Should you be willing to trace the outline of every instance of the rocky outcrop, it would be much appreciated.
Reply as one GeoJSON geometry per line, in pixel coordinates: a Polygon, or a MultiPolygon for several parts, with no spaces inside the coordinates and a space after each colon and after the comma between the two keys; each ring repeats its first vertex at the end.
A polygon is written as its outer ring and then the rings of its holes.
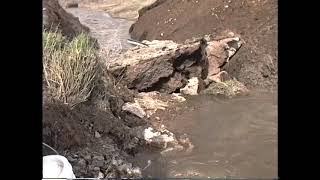
{"type": "Polygon", "coordinates": [[[80,23],[79,19],[75,17],[71,14],[65,11],[61,6],[58,1],[59,0],[43,0],[43,22],[44,28],[51,30],[57,30],[54,28],[58,27],[64,35],[68,36],[69,37],[73,37],[80,33],[85,32],[89,32],[89,29],[85,26],[80,23]]]}
{"type": "MultiPolygon", "coordinates": [[[[108,70],[117,77],[121,77],[121,82],[131,89],[135,89],[141,92],[157,91],[167,93],[172,93],[178,91],[196,78],[201,81],[205,80],[208,84],[212,82],[219,82],[223,81],[227,75],[227,71],[222,73],[223,66],[228,63],[230,59],[240,47],[242,43],[239,37],[235,37],[234,35],[229,35],[231,36],[220,39],[214,39],[209,36],[203,38],[190,40],[180,44],[172,41],[166,40],[161,41],[157,40],[151,41],[142,41],[147,46],[137,46],[129,50],[108,63],[108,70]]],[[[196,88],[197,92],[198,94],[198,88],[196,88]]],[[[195,92],[191,94],[196,94],[195,92]]]]}
{"type": "Polygon", "coordinates": [[[132,113],[141,118],[148,118],[154,114],[157,110],[164,110],[168,107],[172,106],[176,103],[184,102],[186,99],[178,94],[177,93],[171,94],[165,94],[154,91],[152,92],[144,92],[138,93],[134,99],[134,102],[129,102],[125,103],[122,107],[122,110],[125,111],[132,113]]]}
{"type": "Polygon", "coordinates": [[[234,79],[229,80],[224,82],[215,82],[210,84],[208,88],[201,92],[201,94],[215,95],[219,95],[224,96],[229,98],[240,95],[244,95],[248,94],[249,91],[246,86],[245,86],[240,82],[234,79]]]}
{"type": "Polygon", "coordinates": [[[172,132],[168,131],[164,126],[162,128],[157,131],[155,130],[151,127],[146,128],[144,131],[144,138],[146,141],[146,143],[153,147],[163,150],[160,153],[164,156],[168,156],[178,152],[186,151],[184,152],[189,153],[193,150],[194,146],[186,134],[180,135],[182,136],[176,137],[172,132]]]}
{"type": "Polygon", "coordinates": [[[194,77],[190,79],[189,78],[188,83],[184,88],[180,89],[180,92],[184,94],[193,95],[198,95],[199,92],[204,89],[205,85],[205,83],[203,81],[196,77],[194,77]]]}

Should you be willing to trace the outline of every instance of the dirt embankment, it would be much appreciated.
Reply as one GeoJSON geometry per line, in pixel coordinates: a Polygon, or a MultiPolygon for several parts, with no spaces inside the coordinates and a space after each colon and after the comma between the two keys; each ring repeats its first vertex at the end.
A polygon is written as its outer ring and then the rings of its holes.
{"type": "MultiPolygon", "coordinates": [[[[144,148],[144,143],[140,132],[150,125],[145,119],[122,109],[123,105],[134,100],[134,93],[123,86],[107,74],[102,74],[100,85],[92,94],[90,100],[73,107],[58,102],[45,95],[43,114],[43,141],[57,149],[62,155],[66,156],[73,166],[76,177],[97,177],[101,174],[105,177],[113,177],[117,176],[128,177],[138,177],[140,172],[127,162],[127,157],[136,153],[140,148],[144,148]]],[[[198,37],[208,34],[219,34],[227,29],[240,35],[245,43],[227,65],[223,66],[229,73],[247,85],[264,87],[272,89],[277,85],[277,71],[276,16],[277,10],[276,1],[237,1],[233,2],[203,0],[199,1],[183,0],[178,1],[160,0],[154,4],[141,10],[139,19],[130,30],[132,36],[137,39],[170,39],[180,42],[193,37],[198,37]]],[[[86,29],[77,19],[62,9],[58,4],[58,0],[47,0],[43,2],[52,2],[54,6],[48,5],[45,11],[50,26],[60,24],[64,35],[73,36],[86,29]]],[[[182,58],[186,61],[191,58],[182,58]]]]}
{"type": "Polygon", "coordinates": [[[277,75],[278,71],[277,64],[278,60],[277,45],[277,15],[278,9],[277,4],[277,0],[243,0],[239,1],[231,0],[218,0],[214,1],[210,0],[158,0],[156,3],[141,10],[138,21],[130,27],[130,34],[134,39],[145,40],[152,40],[156,39],[161,40],[167,39],[182,42],[193,37],[200,37],[206,34],[220,35],[224,30],[229,30],[239,35],[245,42],[243,46],[239,51],[225,67],[228,72],[249,87],[254,88],[262,88],[272,90],[277,89],[277,75]]]}
{"type": "Polygon", "coordinates": [[[61,6],[58,1],[52,0],[43,0],[43,24],[45,29],[50,29],[55,30],[56,27],[59,27],[63,34],[72,38],[79,34],[83,32],[85,33],[89,32],[89,28],[85,26],[80,23],[78,18],[75,17],[71,14],[66,12],[61,6]]]}
{"type": "MultiPolygon", "coordinates": [[[[67,59],[73,65],[70,73],[74,73],[83,81],[88,81],[81,71],[79,74],[76,68],[83,67],[78,64],[85,63],[87,56],[81,57],[80,53],[76,56],[72,56],[73,51],[66,50],[74,39],[81,41],[77,37],[86,27],[81,24],[76,18],[64,10],[59,4],[57,0],[44,0],[44,7],[45,25],[52,28],[46,28],[44,35],[45,48],[44,49],[45,57],[43,62],[45,75],[43,83],[43,142],[57,150],[59,154],[65,156],[70,162],[76,177],[137,177],[141,176],[141,171],[138,167],[134,167],[127,161],[128,157],[134,155],[139,149],[144,147],[143,130],[150,125],[146,120],[126,111],[122,111],[121,107],[125,103],[133,100],[134,94],[124,87],[114,81],[113,77],[106,72],[99,70],[104,68],[101,62],[95,64],[93,69],[98,69],[95,74],[94,78],[97,83],[92,83],[92,91],[88,94],[89,98],[75,104],[68,101],[64,102],[52,93],[59,84],[50,79],[48,73],[55,73],[59,75],[68,73],[66,68],[62,68],[61,64],[65,64],[67,59]],[[49,45],[52,40],[54,44],[62,43],[63,48],[59,48],[59,45],[54,46],[50,49],[49,45]],[[71,40],[67,39],[62,40],[58,38],[61,35],[70,37],[71,40]],[[59,53],[66,57],[55,56],[59,53]],[[59,31],[55,32],[59,24],[59,31]],[[54,71],[54,67],[60,67],[54,71]],[[71,53],[66,55],[63,52],[71,53]],[[50,82],[54,82],[52,87],[50,82]],[[50,54],[55,52],[56,50],[58,53],[50,54]]],[[[66,87],[80,86],[82,91],[87,90],[80,84],[70,84],[70,82],[77,83],[70,80],[70,77],[60,76],[63,83],[66,87]]],[[[43,146],[43,155],[56,154],[45,146],[43,146]]],[[[94,54],[90,54],[91,60],[96,60],[94,54]]],[[[83,45],[75,48],[91,48],[83,45]]],[[[75,97],[79,92],[73,90],[75,97]]],[[[93,70],[88,68],[88,73],[93,70]]],[[[83,52],[89,49],[81,49],[83,52]]],[[[70,95],[67,99],[71,101],[70,95]]]]}

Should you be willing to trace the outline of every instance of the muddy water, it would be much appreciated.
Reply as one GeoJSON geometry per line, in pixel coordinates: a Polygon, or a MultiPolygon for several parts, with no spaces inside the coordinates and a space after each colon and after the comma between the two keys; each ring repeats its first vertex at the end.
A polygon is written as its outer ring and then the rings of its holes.
{"type": "MultiPolygon", "coordinates": [[[[277,178],[277,95],[268,93],[256,92],[248,96],[231,99],[224,99],[207,96],[196,96],[188,99],[188,103],[178,107],[169,112],[163,112],[157,115],[163,120],[168,129],[176,133],[187,133],[195,146],[193,152],[189,153],[180,152],[164,157],[155,152],[145,152],[138,154],[132,160],[134,164],[143,167],[147,165],[147,161],[151,159],[151,165],[143,170],[143,176],[162,177],[194,177],[215,178],[219,177],[244,178],[277,178]]],[[[131,47],[126,41],[129,36],[128,29],[133,22],[122,19],[114,19],[105,12],[99,11],[76,8],[66,10],[79,18],[82,23],[88,26],[91,30],[91,34],[98,39],[99,44],[102,48],[111,49],[116,53],[122,52],[131,47]]]]}
{"type": "Polygon", "coordinates": [[[136,163],[146,165],[147,159],[152,161],[150,166],[144,170],[144,175],[148,176],[165,177],[188,177],[223,178],[227,177],[234,178],[277,178],[277,97],[275,94],[263,93],[259,92],[249,96],[232,99],[220,99],[208,96],[199,96],[188,99],[189,102],[178,110],[174,116],[172,111],[168,117],[160,116],[163,118],[170,118],[164,123],[174,132],[188,134],[195,147],[192,153],[178,152],[166,157],[161,156],[155,153],[145,153],[138,155],[136,163]]]}
{"type": "Polygon", "coordinates": [[[129,29],[133,21],[128,21],[130,20],[112,18],[109,14],[103,11],[93,10],[82,8],[70,8],[66,10],[75,16],[79,18],[80,22],[90,28],[91,35],[97,39],[99,44],[102,49],[108,50],[112,50],[114,54],[124,51],[133,46],[127,43],[127,41],[130,36],[129,33],[129,29]]]}

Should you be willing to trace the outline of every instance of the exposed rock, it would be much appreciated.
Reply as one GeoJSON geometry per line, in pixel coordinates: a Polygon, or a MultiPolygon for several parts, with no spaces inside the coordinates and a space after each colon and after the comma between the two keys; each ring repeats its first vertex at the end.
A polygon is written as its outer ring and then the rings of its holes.
{"type": "Polygon", "coordinates": [[[114,173],[113,177],[107,176],[108,177],[113,178],[117,177],[134,178],[140,178],[142,177],[141,170],[139,167],[133,167],[131,163],[126,163],[122,160],[120,159],[116,160],[114,159],[112,160],[113,170],[114,168],[116,172],[114,173]]]}
{"type": "Polygon", "coordinates": [[[172,93],[173,97],[173,99],[179,102],[183,102],[187,100],[182,96],[180,95],[182,94],[176,93],[172,93]]]}
{"type": "Polygon", "coordinates": [[[168,147],[168,143],[175,144],[176,140],[177,141],[173,133],[167,130],[161,131],[163,132],[157,131],[156,131],[151,127],[150,127],[144,130],[144,137],[147,143],[151,145],[152,146],[163,149],[165,149],[168,147]]]}
{"type": "Polygon", "coordinates": [[[61,6],[58,1],[59,0],[43,0],[43,9],[44,7],[43,14],[43,22],[44,28],[48,29],[55,30],[55,27],[57,27],[61,30],[62,34],[67,36],[69,37],[73,37],[83,32],[89,32],[89,30],[86,26],[82,25],[78,19],[71,14],[65,11],[61,6]]]}
{"type": "Polygon", "coordinates": [[[93,159],[92,164],[94,170],[94,167],[103,167],[104,165],[104,161],[102,160],[93,159]]]}
{"type": "Polygon", "coordinates": [[[219,40],[210,40],[210,38],[205,38],[203,39],[204,43],[202,43],[202,54],[206,54],[203,57],[208,64],[208,72],[207,77],[210,78],[210,77],[219,73],[224,65],[229,62],[230,58],[235,54],[237,50],[241,47],[242,43],[239,37],[235,37],[231,38],[227,38],[219,40]]]}
{"type": "Polygon", "coordinates": [[[160,93],[153,91],[155,92],[151,92],[145,93],[143,92],[138,94],[136,99],[135,100],[136,103],[140,104],[141,107],[145,110],[147,117],[149,117],[157,111],[158,109],[163,110],[170,105],[169,104],[167,101],[164,100],[160,93]]]}
{"type": "Polygon", "coordinates": [[[127,102],[129,103],[125,103],[122,107],[122,110],[125,111],[131,112],[132,113],[136,115],[141,118],[145,117],[146,116],[146,112],[141,108],[140,104],[135,102],[136,103],[127,102]]]}
{"type": "Polygon", "coordinates": [[[78,165],[82,167],[85,167],[86,165],[86,161],[84,159],[80,159],[78,162],[78,165]]]}
{"type": "Polygon", "coordinates": [[[246,87],[245,85],[244,85],[240,82],[234,79],[232,80],[230,80],[223,82],[214,83],[210,84],[208,88],[201,92],[202,94],[219,95],[225,96],[228,97],[234,97],[234,96],[247,94],[249,91],[246,87]]]}
{"type": "Polygon", "coordinates": [[[104,178],[104,174],[101,172],[99,172],[97,178],[97,179],[101,179],[104,178]]]}
{"type": "Polygon", "coordinates": [[[96,171],[100,171],[100,168],[98,167],[94,167],[93,170],[96,171]]]}
{"type": "Polygon", "coordinates": [[[160,155],[167,156],[168,156],[176,154],[178,152],[180,152],[184,150],[184,147],[178,144],[174,145],[176,146],[170,147],[160,152],[162,154],[160,155]]]}
{"type": "Polygon", "coordinates": [[[104,160],[104,157],[102,156],[94,156],[93,159],[96,159],[100,161],[104,160]]]}
{"type": "Polygon", "coordinates": [[[117,77],[122,77],[122,83],[131,89],[136,89],[141,92],[157,91],[167,93],[172,93],[184,87],[188,83],[188,79],[192,78],[205,79],[220,73],[221,69],[230,59],[241,46],[241,40],[237,37],[227,38],[216,40],[211,40],[209,36],[208,37],[190,40],[180,44],[167,40],[142,41],[149,46],[138,46],[131,49],[115,58],[108,66],[108,70],[117,77]]]}
{"type": "Polygon", "coordinates": [[[196,77],[194,77],[190,79],[189,78],[188,83],[185,87],[180,89],[180,92],[184,94],[191,95],[198,95],[199,92],[204,89],[205,86],[203,81],[200,79],[196,77]]]}
{"type": "Polygon", "coordinates": [[[230,80],[231,80],[231,78],[227,72],[226,71],[222,71],[217,74],[209,77],[208,79],[209,79],[215,82],[224,82],[230,80]]]}
{"type": "Polygon", "coordinates": [[[99,132],[97,131],[95,131],[95,138],[101,138],[101,136],[99,132]]]}
{"type": "Polygon", "coordinates": [[[161,129],[157,131],[155,130],[151,127],[146,128],[144,131],[144,138],[149,145],[159,149],[163,151],[159,152],[164,156],[169,156],[175,154],[175,153],[185,151],[186,153],[190,153],[194,147],[190,140],[186,135],[181,137],[180,136],[178,140],[173,133],[169,131],[168,131],[163,125],[161,129]]]}
{"type": "Polygon", "coordinates": [[[91,155],[88,155],[83,158],[86,160],[90,160],[91,159],[91,155]]]}
{"type": "Polygon", "coordinates": [[[194,147],[194,146],[189,138],[187,134],[184,134],[178,137],[178,139],[179,143],[183,145],[185,148],[186,146],[186,152],[188,153],[192,152],[192,151],[194,147]]]}
{"type": "Polygon", "coordinates": [[[69,156],[67,157],[68,161],[73,162],[77,160],[75,159],[71,156],[69,156]]]}

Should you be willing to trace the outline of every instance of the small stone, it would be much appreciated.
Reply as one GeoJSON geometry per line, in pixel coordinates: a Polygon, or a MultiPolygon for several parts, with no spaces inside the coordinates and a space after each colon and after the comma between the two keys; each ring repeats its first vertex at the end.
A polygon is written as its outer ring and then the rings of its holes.
{"type": "Polygon", "coordinates": [[[182,97],[180,93],[172,93],[173,97],[173,99],[178,101],[179,102],[183,102],[187,100],[183,97],[182,97]]]}
{"type": "Polygon", "coordinates": [[[198,77],[192,77],[192,78],[188,80],[188,84],[183,88],[180,89],[180,92],[184,94],[191,95],[198,95],[198,94],[204,87],[204,85],[202,81],[201,83],[198,77]]]}
{"type": "Polygon", "coordinates": [[[101,172],[100,171],[97,178],[100,179],[104,178],[104,174],[101,172]]]}
{"type": "Polygon", "coordinates": [[[93,159],[96,159],[101,161],[105,159],[104,158],[103,156],[94,156],[93,159]]]}
{"type": "Polygon", "coordinates": [[[128,102],[129,103],[125,103],[122,107],[122,110],[125,111],[130,112],[136,115],[141,118],[145,117],[146,115],[146,113],[140,105],[141,104],[134,102],[136,103],[132,103],[128,102]]]}
{"type": "Polygon", "coordinates": [[[232,32],[230,32],[227,34],[231,37],[234,37],[236,35],[232,32]]]}
{"type": "Polygon", "coordinates": [[[101,136],[99,132],[97,131],[95,131],[95,138],[101,138],[101,136]]]}
{"type": "Polygon", "coordinates": [[[106,178],[115,178],[117,176],[115,172],[113,171],[111,172],[106,172],[106,178]]]}
{"type": "Polygon", "coordinates": [[[219,74],[213,75],[207,78],[215,82],[224,82],[230,80],[231,80],[231,78],[226,71],[220,71],[222,72],[217,73],[219,74]]]}
{"type": "Polygon", "coordinates": [[[91,155],[88,155],[83,158],[86,160],[90,160],[91,159],[91,155]]]}
{"type": "Polygon", "coordinates": [[[66,8],[78,8],[78,3],[74,2],[70,2],[66,4],[66,8]]]}
{"type": "Polygon", "coordinates": [[[155,119],[159,121],[161,119],[159,117],[155,117],[155,119]]]}
{"type": "Polygon", "coordinates": [[[100,171],[100,168],[98,167],[94,167],[93,170],[96,171],[100,171]]]}
{"type": "Polygon", "coordinates": [[[164,36],[164,33],[161,33],[160,36],[164,36]]]}
{"type": "Polygon", "coordinates": [[[93,171],[94,167],[93,165],[89,165],[88,167],[89,171],[93,171]]]}
{"type": "Polygon", "coordinates": [[[84,167],[82,166],[86,166],[86,161],[84,159],[80,159],[78,162],[78,165],[84,167]]]}
{"type": "Polygon", "coordinates": [[[92,162],[94,166],[101,167],[105,166],[104,165],[104,161],[94,161],[92,162]]]}
{"type": "Polygon", "coordinates": [[[67,157],[68,161],[73,162],[77,160],[75,159],[70,156],[67,157]]]}

